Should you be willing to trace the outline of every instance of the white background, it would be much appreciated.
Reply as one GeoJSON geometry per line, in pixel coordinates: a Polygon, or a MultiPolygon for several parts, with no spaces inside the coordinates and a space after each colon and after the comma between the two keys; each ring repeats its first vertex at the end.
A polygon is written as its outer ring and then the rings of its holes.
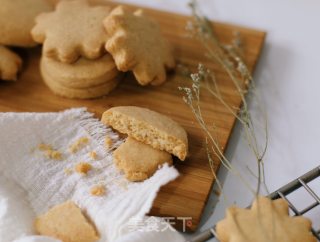
{"type": "MultiPolygon", "coordinates": [[[[276,189],[320,164],[320,127],[320,76],[320,2],[316,0],[220,0],[199,0],[200,6],[207,16],[213,20],[228,22],[263,30],[268,33],[265,47],[254,76],[256,82],[268,114],[269,134],[269,146],[265,162],[266,179],[270,192],[276,189]]],[[[222,170],[219,173],[220,180],[224,183],[224,193],[229,201],[221,199],[214,208],[216,195],[212,195],[203,218],[200,230],[207,228],[223,217],[225,206],[234,203],[244,207],[250,204],[253,196],[237,177],[222,170]]],[[[239,127],[234,132],[228,149],[227,155],[233,163],[241,169],[247,165],[254,167],[254,160],[247,150],[247,146],[240,136],[239,127]]],[[[124,0],[127,2],[185,14],[190,14],[186,0],[171,1],[167,0],[124,0]]],[[[307,205],[310,200],[302,192],[297,195],[300,208],[307,205]]],[[[319,207],[317,213],[319,218],[320,211],[319,207]]],[[[252,185],[256,181],[251,178],[252,185]]],[[[319,185],[315,184],[319,189],[319,185]]]]}

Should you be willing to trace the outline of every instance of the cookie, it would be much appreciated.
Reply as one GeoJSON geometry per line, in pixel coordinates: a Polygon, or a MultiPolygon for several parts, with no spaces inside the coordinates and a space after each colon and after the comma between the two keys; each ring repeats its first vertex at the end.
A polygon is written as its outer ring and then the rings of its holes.
{"type": "Polygon", "coordinates": [[[285,200],[281,199],[273,201],[264,197],[258,197],[250,209],[245,209],[234,207],[227,209],[226,215],[225,219],[217,223],[216,230],[219,241],[224,242],[231,242],[235,241],[240,242],[301,242],[317,242],[316,238],[311,234],[311,222],[306,218],[300,216],[296,217],[290,217],[289,214],[288,204],[285,200]]]}
{"type": "Polygon", "coordinates": [[[182,161],[186,158],[188,150],[188,140],[186,131],[178,124],[170,118],[166,116],[145,108],[130,106],[120,106],[118,107],[114,107],[103,113],[102,122],[113,127],[115,129],[122,133],[134,138],[139,141],[152,146],[153,148],[165,151],[176,156],[182,161]]]}
{"type": "Polygon", "coordinates": [[[21,68],[22,64],[22,61],[20,57],[16,54],[7,48],[3,46],[0,45],[0,79],[3,80],[9,81],[13,81],[17,79],[17,74],[21,68]]]}
{"type": "Polygon", "coordinates": [[[67,87],[61,84],[57,81],[57,77],[50,75],[49,74],[45,68],[43,64],[43,57],[40,64],[40,69],[42,77],[47,86],[57,95],[58,95],[69,98],[82,99],[88,99],[100,97],[106,95],[115,88],[118,84],[122,76],[120,75],[111,80],[109,80],[106,82],[97,86],[85,88],[73,88],[67,87]]]}
{"type": "Polygon", "coordinates": [[[155,149],[150,146],[140,142],[130,137],[128,137],[125,142],[120,145],[113,153],[114,162],[117,167],[125,173],[126,178],[130,181],[142,181],[150,177],[155,173],[159,166],[165,163],[172,164],[172,158],[170,154],[166,152],[155,149]]]}
{"type": "Polygon", "coordinates": [[[51,11],[54,7],[45,0],[0,0],[0,44],[5,45],[23,47],[29,47],[34,46],[37,44],[32,38],[30,32],[34,24],[34,20],[37,15],[43,12],[51,11]]]}
{"type": "Polygon", "coordinates": [[[72,64],[64,63],[54,60],[54,59],[43,56],[41,61],[44,69],[48,75],[55,77],[56,81],[62,85],[71,88],[86,88],[91,87],[98,86],[105,83],[110,80],[115,79],[120,73],[117,69],[111,55],[105,54],[104,56],[94,60],[90,60],[82,57],[72,64]]]}
{"type": "Polygon", "coordinates": [[[80,209],[72,201],[68,201],[50,209],[47,213],[38,217],[35,222],[35,228],[37,232],[41,235],[48,236],[58,239],[64,242],[91,242],[98,241],[99,237],[94,227],[86,218],[82,213],[80,209]]]}
{"type": "Polygon", "coordinates": [[[142,85],[146,85],[150,83],[154,85],[162,84],[166,79],[166,69],[173,69],[175,66],[175,62],[171,47],[167,40],[162,35],[159,26],[152,20],[145,16],[140,9],[133,13],[124,7],[123,6],[119,6],[112,11],[108,17],[104,21],[104,25],[107,32],[110,37],[107,41],[105,47],[108,52],[112,54],[117,66],[120,71],[132,71],[138,82],[142,85]]]}
{"type": "Polygon", "coordinates": [[[101,56],[105,53],[104,44],[107,38],[107,34],[103,26],[102,21],[110,13],[110,8],[106,6],[90,6],[86,0],[72,0],[70,1],[59,1],[54,12],[40,14],[36,19],[36,24],[31,33],[35,41],[39,43],[43,43],[43,55],[56,59],[62,62],[69,63],[74,62],[81,56],[91,59],[95,59],[101,56]]]}

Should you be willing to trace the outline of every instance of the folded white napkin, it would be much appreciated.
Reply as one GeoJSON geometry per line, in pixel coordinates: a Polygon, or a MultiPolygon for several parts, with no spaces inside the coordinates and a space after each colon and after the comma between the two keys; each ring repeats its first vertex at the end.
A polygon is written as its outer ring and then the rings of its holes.
{"type": "MultiPolygon", "coordinates": [[[[183,241],[182,237],[176,232],[168,229],[161,233],[157,232],[151,233],[126,229],[133,217],[143,219],[145,215],[150,209],[160,187],[179,176],[175,167],[164,166],[160,169],[149,179],[140,183],[129,183],[113,165],[111,149],[107,151],[104,142],[106,134],[113,139],[114,148],[123,142],[113,131],[102,124],[84,109],[72,109],[59,113],[0,113],[0,242],[55,242],[55,239],[34,235],[33,222],[36,216],[45,212],[53,206],[72,199],[88,216],[95,224],[100,234],[102,242],[124,241],[183,241]],[[49,159],[37,148],[40,143],[49,144],[62,153],[63,159],[60,161],[49,159]],[[78,173],[66,174],[65,169],[74,169],[76,163],[88,161],[95,168],[86,176],[82,176],[78,173]],[[68,151],[69,146],[82,137],[89,137],[89,143],[78,152],[74,154],[68,151]],[[106,196],[96,197],[90,194],[90,187],[100,184],[106,186],[106,196]],[[88,154],[94,150],[98,156],[97,160],[92,160],[88,154]]],[[[158,223],[163,223],[157,218],[158,223]]]]}

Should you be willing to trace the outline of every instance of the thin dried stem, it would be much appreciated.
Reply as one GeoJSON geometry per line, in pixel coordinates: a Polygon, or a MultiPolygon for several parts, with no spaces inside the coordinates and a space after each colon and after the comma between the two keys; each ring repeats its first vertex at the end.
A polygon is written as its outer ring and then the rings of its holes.
{"type": "MultiPolygon", "coordinates": [[[[242,43],[240,39],[240,34],[236,32],[236,37],[232,43],[228,45],[223,44],[216,38],[210,21],[200,13],[195,0],[190,3],[190,7],[192,11],[193,21],[188,23],[187,28],[192,36],[198,40],[205,49],[205,54],[211,61],[220,65],[229,77],[242,104],[240,109],[229,104],[219,87],[214,73],[203,65],[199,64],[197,72],[190,75],[192,82],[192,87],[179,87],[184,93],[183,99],[190,108],[197,121],[205,135],[208,160],[212,171],[215,177],[214,162],[214,158],[218,158],[223,166],[238,177],[248,188],[256,194],[260,194],[261,184],[265,184],[264,164],[263,159],[267,150],[268,144],[268,130],[266,114],[262,106],[253,83],[252,77],[249,70],[241,57],[242,48],[242,43]],[[215,124],[209,126],[204,120],[201,107],[201,89],[204,88],[225,107],[228,112],[236,118],[243,128],[245,139],[257,162],[257,174],[256,176],[258,180],[256,190],[252,189],[246,179],[231,163],[225,156],[216,134],[215,124]],[[258,103],[259,110],[263,115],[265,123],[262,129],[265,134],[265,141],[261,150],[258,142],[255,129],[256,125],[253,120],[249,109],[249,105],[245,95],[249,93],[253,95],[258,103]]],[[[219,189],[221,184],[219,183],[219,189]]]]}

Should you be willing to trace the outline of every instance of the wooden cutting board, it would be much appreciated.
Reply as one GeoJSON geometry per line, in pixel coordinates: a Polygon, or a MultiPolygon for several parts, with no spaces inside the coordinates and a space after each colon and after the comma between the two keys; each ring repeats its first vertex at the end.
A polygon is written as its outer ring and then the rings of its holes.
{"type": "MultiPolygon", "coordinates": [[[[190,230],[195,230],[198,225],[211,188],[214,182],[214,178],[209,167],[204,146],[204,137],[191,112],[182,99],[182,93],[178,90],[179,86],[190,86],[190,80],[177,74],[170,74],[168,82],[159,87],[142,87],[138,85],[132,76],[128,75],[118,87],[110,95],[103,98],[92,100],[72,100],[53,95],[42,81],[38,66],[41,51],[40,47],[28,50],[19,50],[24,59],[24,67],[19,79],[16,83],[0,82],[0,112],[39,112],[58,111],[75,107],[86,107],[99,118],[104,111],[111,107],[121,105],[134,105],[149,108],[167,115],[179,123],[187,130],[190,144],[190,155],[185,162],[176,161],[175,165],[181,174],[178,179],[163,187],[159,193],[149,214],[167,217],[192,217],[192,225],[188,223],[190,230]]],[[[159,22],[165,35],[175,47],[175,56],[179,62],[194,68],[201,62],[213,69],[217,74],[218,82],[223,93],[225,93],[227,102],[235,106],[240,106],[241,102],[234,89],[227,75],[217,66],[211,63],[205,58],[204,53],[198,42],[188,37],[185,27],[189,17],[154,10],[146,9],[147,14],[159,22]]],[[[245,44],[244,52],[245,60],[252,71],[254,69],[265,39],[265,33],[258,31],[221,23],[213,23],[215,31],[222,42],[230,43],[234,36],[234,31],[239,31],[245,44]]],[[[204,111],[204,118],[209,122],[215,122],[217,129],[217,136],[223,149],[225,149],[236,119],[217,101],[204,92],[202,96],[202,107],[204,111]]],[[[217,159],[215,166],[216,171],[220,165],[217,159]]]]}

